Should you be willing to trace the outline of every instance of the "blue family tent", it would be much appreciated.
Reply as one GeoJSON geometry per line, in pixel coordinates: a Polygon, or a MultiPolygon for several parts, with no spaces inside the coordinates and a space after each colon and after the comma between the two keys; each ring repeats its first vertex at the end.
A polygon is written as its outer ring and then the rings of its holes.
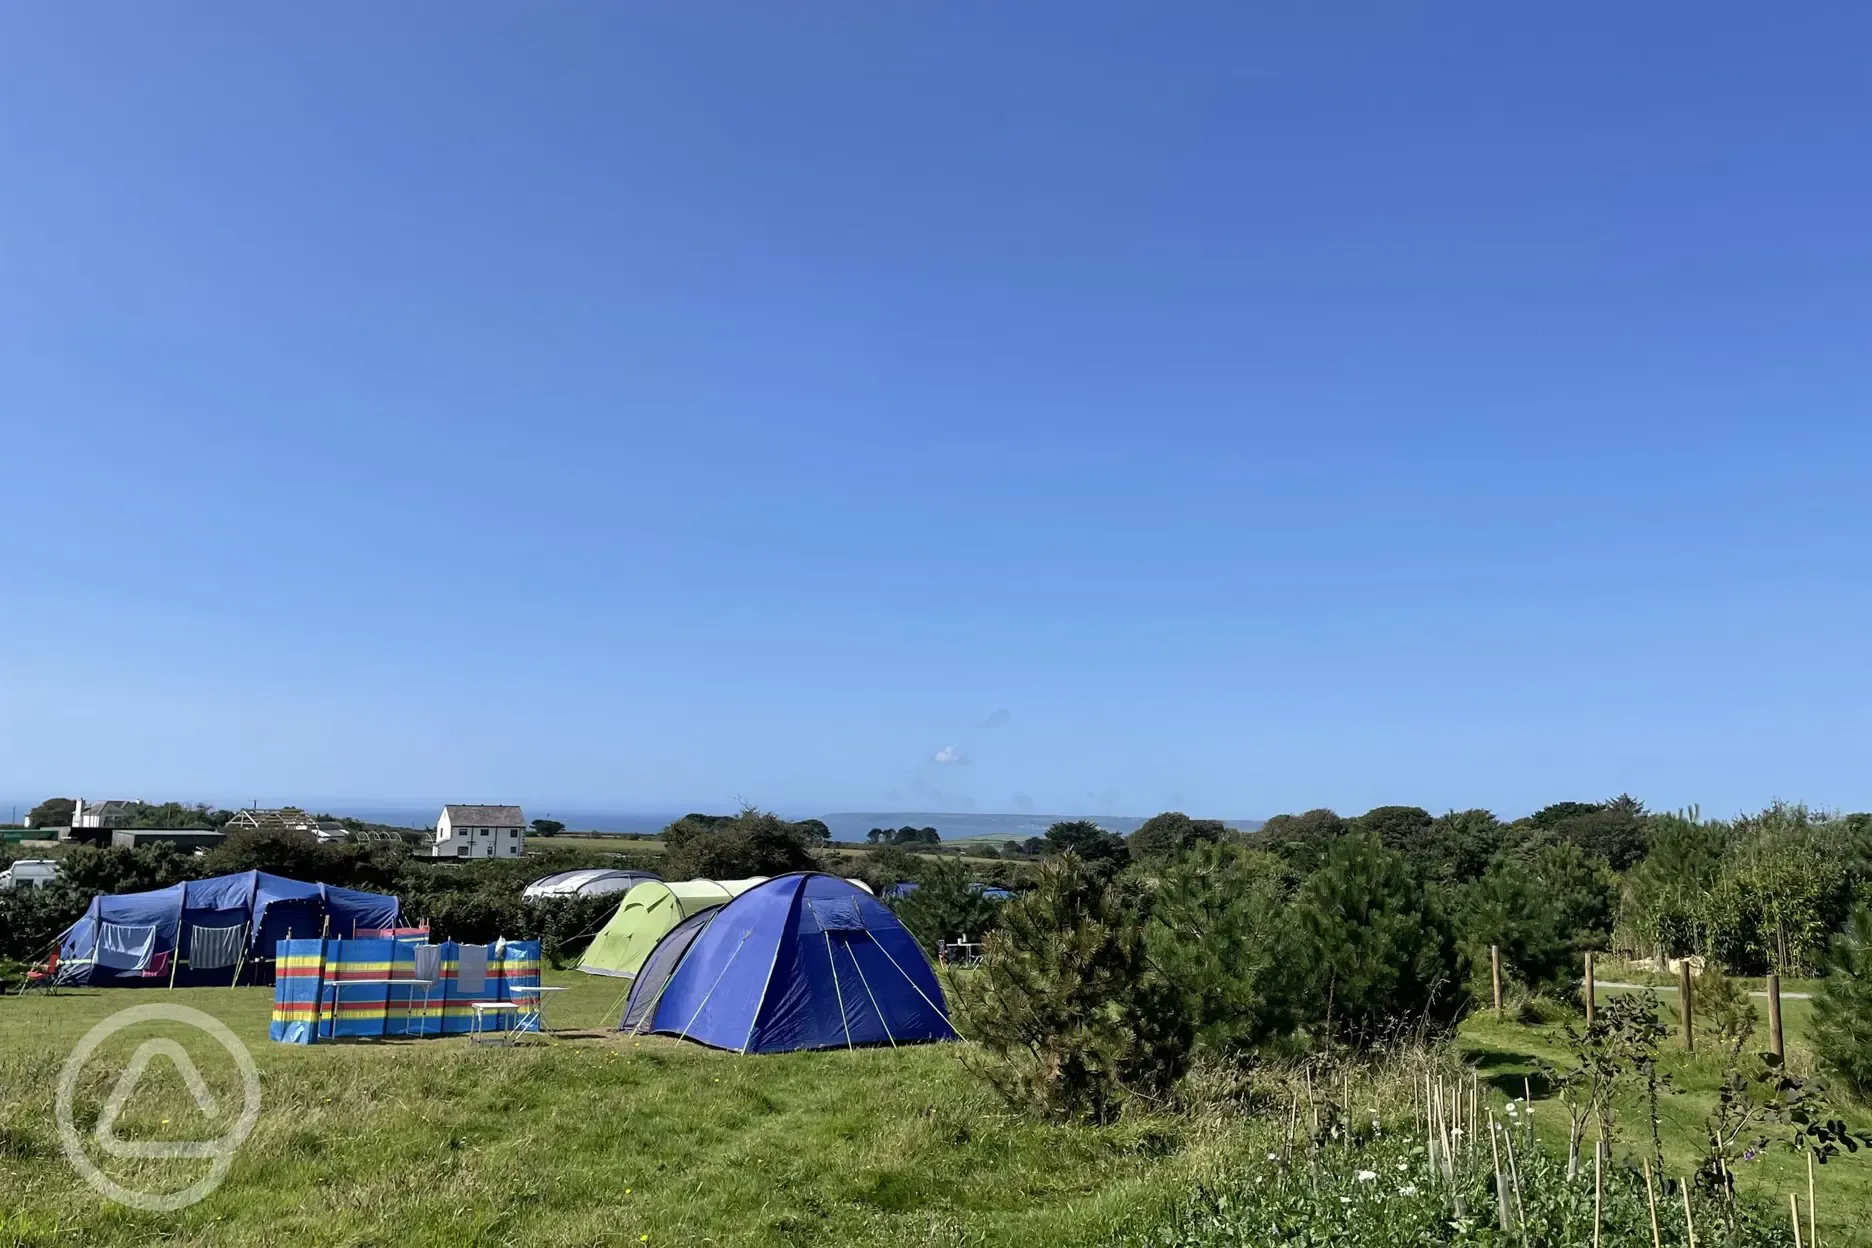
{"type": "Polygon", "coordinates": [[[288,937],[350,937],[359,932],[396,927],[400,917],[397,897],[293,880],[255,871],[186,882],[151,892],[96,896],[83,916],[61,937],[58,956],[59,983],[98,986],[193,986],[272,982],[274,946],[288,937]]]}
{"type": "Polygon", "coordinates": [[[629,1030],[681,1036],[719,1049],[758,1053],[956,1040],[940,985],[921,947],[886,906],[852,882],[822,873],[798,873],[769,880],[715,910],[691,916],[669,932],[647,958],[634,983],[622,1025],[629,1030]]]}

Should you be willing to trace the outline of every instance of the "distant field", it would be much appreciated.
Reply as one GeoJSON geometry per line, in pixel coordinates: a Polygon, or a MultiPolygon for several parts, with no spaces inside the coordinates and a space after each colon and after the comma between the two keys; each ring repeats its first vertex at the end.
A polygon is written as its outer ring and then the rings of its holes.
{"type": "Polygon", "coordinates": [[[662,840],[634,839],[612,835],[586,835],[561,834],[553,837],[528,836],[527,843],[530,852],[546,852],[556,849],[571,849],[591,851],[648,854],[662,854],[668,848],[662,840]]]}

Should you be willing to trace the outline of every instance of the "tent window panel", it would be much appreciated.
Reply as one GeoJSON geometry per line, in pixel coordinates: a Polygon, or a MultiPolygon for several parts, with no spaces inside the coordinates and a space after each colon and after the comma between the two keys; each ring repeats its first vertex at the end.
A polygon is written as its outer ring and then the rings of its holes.
{"type": "Polygon", "coordinates": [[[855,902],[845,899],[829,900],[809,900],[808,904],[812,910],[822,932],[860,932],[866,930],[862,916],[855,902]]]}
{"type": "Polygon", "coordinates": [[[157,929],[155,925],[126,925],[104,922],[99,925],[96,960],[103,967],[126,971],[141,971],[147,968],[153,955],[157,929]]]}
{"type": "Polygon", "coordinates": [[[246,924],[233,926],[207,927],[191,925],[189,931],[189,967],[195,970],[210,970],[231,968],[238,962],[245,943],[246,924]]]}

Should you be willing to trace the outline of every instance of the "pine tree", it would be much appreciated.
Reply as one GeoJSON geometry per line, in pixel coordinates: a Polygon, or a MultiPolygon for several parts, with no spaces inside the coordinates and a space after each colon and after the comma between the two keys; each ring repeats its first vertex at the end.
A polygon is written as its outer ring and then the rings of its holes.
{"type": "Polygon", "coordinates": [[[1820,1060],[1863,1099],[1872,1097],[1872,913],[1862,908],[1854,913],[1847,932],[1835,941],[1831,968],[1813,1003],[1813,1043],[1820,1060]]]}
{"type": "Polygon", "coordinates": [[[1166,1097],[1186,1068],[1194,1028],[1179,996],[1148,964],[1141,917],[1135,906],[1070,851],[1045,864],[1037,889],[1005,907],[1001,928],[987,939],[982,966],[959,978],[957,995],[963,1033],[979,1044],[981,1073],[1011,1102],[1050,1117],[1109,1123],[1134,1097],[1154,1102],[1166,1097]]]}

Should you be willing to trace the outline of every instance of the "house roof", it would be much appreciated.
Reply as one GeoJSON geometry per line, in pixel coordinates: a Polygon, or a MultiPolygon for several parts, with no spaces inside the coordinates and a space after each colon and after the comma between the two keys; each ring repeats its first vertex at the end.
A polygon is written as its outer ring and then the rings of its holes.
{"type": "Polygon", "coordinates": [[[525,823],[520,806],[447,804],[444,810],[452,826],[503,827],[522,827],[525,823]]]}
{"type": "Polygon", "coordinates": [[[229,822],[228,827],[248,827],[260,829],[307,831],[315,830],[314,821],[302,810],[295,808],[267,809],[250,809],[238,810],[229,822]]]}

